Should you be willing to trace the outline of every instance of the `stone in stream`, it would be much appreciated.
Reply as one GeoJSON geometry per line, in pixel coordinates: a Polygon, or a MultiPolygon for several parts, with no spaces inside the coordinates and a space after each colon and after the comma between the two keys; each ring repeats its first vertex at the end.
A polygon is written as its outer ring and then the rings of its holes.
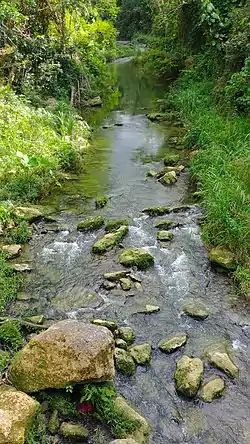
{"type": "Polygon", "coordinates": [[[164,220],[160,220],[156,222],[154,226],[155,226],[155,228],[167,229],[171,227],[173,225],[173,221],[172,221],[168,219],[162,219],[164,220]]]}
{"type": "Polygon", "coordinates": [[[114,282],[108,281],[104,281],[102,285],[103,287],[104,288],[109,291],[115,288],[116,288],[116,283],[114,282]]]}
{"type": "Polygon", "coordinates": [[[191,298],[184,301],[183,309],[184,313],[198,320],[205,320],[209,315],[209,310],[205,304],[199,299],[195,299],[191,298]]]}
{"type": "Polygon", "coordinates": [[[225,384],[224,380],[220,377],[216,376],[212,377],[203,383],[200,389],[199,394],[200,399],[201,399],[205,402],[211,403],[214,399],[222,396],[224,392],[225,388],[225,384]]]}
{"type": "Polygon", "coordinates": [[[171,353],[175,351],[181,347],[186,344],[187,340],[187,334],[185,333],[178,333],[161,341],[158,346],[159,348],[162,352],[171,353]]]}
{"type": "Polygon", "coordinates": [[[81,440],[87,441],[88,435],[88,430],[79,424],[77,424],[70,422],[63,422],[60,427],[59,432],[62,435],[67,438],[69,438],[74,440],[83,441],[81,440]]]}
{"type": "Polygon", "coordinates": [[[131,273],[128,275],[131,280],[136,282],[141,283],[142,280],[141,279],[139,276],[132,273],[131,273]]]}
{"type": "Polygon", "coordinates": [[[161,122],[162,121],[169,120],[169,118],[168,114],[163,113],[159,113],[160,112],[156,113],[152,113],[146,114],[146,116],[149,120],[153,121],[157,121],[161,122]]]}
{"type": "Polygon", "coordinates": [[[219,266],[228,270],[235,270],[237,265],[235,255],[230,251],[223,247],[215,247],[210,250],[209,256],[209,260],[213,263],[219,266]]]}
{"type": "Polygon", "coordinates": [[[136,364],[140,365],[144,365],[150,362],[150,361],[152,357],[152,347],[150,344],[146,343],[145,344],[141,344],[133,346],[130,350],[129,349],[130,354],[136,363],[136,364]]]}
{"type": "Polygon", "coordinates": [[[128,232],[128,227],[126,226],[121,226],[117,231],[109,233],[105,235],[94,244],[92,248],[93,253],[99,254],[104,253],[115,247],[123,238],[128,232]]]}
{"type": "Polygon", "coordinates": [[[137,444],[139,443],[134,440],[135,439],[130,439],[131,438],[127,439],[117,439],[109,443],[112,444],[137,444]]]}
{"type": "Polygon", "coordinates": [[[164,186],[171,185],[177,182],[177,179],[175,171],[170,171],[166,173],[161,177],[157,180],[164,186]]]}
{"type": "Polygon", "coordinates": [[[142,289],[142,287],[141,283],[137,282],[136,281],[134,285],[136,289],[142,289]]]}
{"type": "Polygon", "coordinates": [[[49,388],[65,388],[67,385],[77,383],[89,381],[104,381],[112,379],[114,375],[114,342],[112,333],[106,328],[74,320],[65,320],[52,325],[49,329],[44,332],[39,334],[17,353],[12,363],[10,371],[10,378],[14,386],[25,392],[35,392],[49,388]]]}
{"type": "Polygon", "coordinates": [[[108,197],[106,196],[100,196],[95,200],[95,205],[97,210],[98,209],[102,208],[107,205],[108,201],[108,197]]]}
{"type": "Polygon", "coordinates": [[[200,358],[189,358],[188,356],[184,355],[177,363],[175,374],[175,380],[177,391],[184,396],[189,397],[194,397],[198,391],[201,381],[203,377],[203,364],[200,358]]]}
{"type": "Polygon", "coordinates": [[[28,272],[32,270],[32,269],[29,264],[23,263],[16,263],[18,264],[13,264],[12,267],[16,272],[28,272]]]}
{"type": "Polygon", "coordinates": [[[111,281],[118,281],[122,278],[127,277],[125,276],[129,275],[130,271],[122,270],[121,271],[113,272],[104,273],[103,277],[108,280],[111,281]]]}
{"type": "Polygon", "coordinates": [[[146,174],[147,177],[156,177],[157,176],[157,172],[153,170],[149,170],[146,174]]]}
{"type": "Polygon", "coordinates": [[[164,230],[160,231],[158,231],[157,234],[157,240],[162,241],[164,242],[173,240],[174,236],[174,234],[168,231],[164,230]]]}
{"type": "Polygon", "coordinates": [[[128,248],[123,250],[119,257],[119,263],[123,265],[129,267],[133,266],[137,266],[139,270],[140,269],[145,269],[154,264],[154,259],[152,255],[142,248],[128,248]]]}
{"type": "Polygon", "coordinates": [[[121,287],[124,291],[128,291],[130,290],[132,285],[130,279],[126,278],[121,278],[119,282],[120,282],[121,287]]]}
{"type": "Polygon", "coordinates": [[[29,207],[24,207],[21,206],[14,208],[12,212],[14,216],[15,216],[21,219],[25,220],[30,223],[34,222],[42,218],[43,216],[43,214],[40,209],[31,206],[29,207]]]}
{"type": "Polygon", "coordinates": [[[104,225],[104,220],[102,217],[98,216],[99,217],[95,217],[84,220],[78,223],[77,228],[78,231],[92,231],[98,229],[103,225],[104,225]]]}
{"type": "Polygon", "coordinates": [[[160,311],[160,307],[159,306],[151,305],[146,305],[145,308],[140,309],[138,312],[138,313],[151,314],[155,313],[160,311]]]}
{"type": "Polygon", "coordinates": [[[119,369],[122,373],[130,376],[134,374],[136,370],[136,365],[129,352],[124,349],[119,348],[115,348],[115,364],[117,369],[119,369]]]}
{"type": "Polygon", "coordinates": [[[156,216],[161,216],[170,213],[170,209],[169,207],[161,206],[155,206],[153,207],[149,207],[142,210],[142,212],[148,214],[148,215],[153,217],[156,216]]]}
{"type": "Polygon", "coordinates": [[[116,347],[126,350],[127,350],[128,346],[127,342],[122,339],[118,338],[115,341],[115,343],[116,347]]]}
{"type": "Polygon", "coordinates": [[[126,219],[122,220],[112,220],[108,222],[107,223],[105,227],[105,231],[110,232],[116,231],[118,229],[122,226],[127,226],[129,225],[129,221],[126,219]]]}
{"type": "Polygon", "coordinates": [[[163,160],[164,164],[167,166],[175,166],[178,162],[180,157],[179,154],[171,153],[167,153],[169,154],[166,154],[163,160]]]}
{"type": "Polygon", "coordinates": [[[105,327],[109,329],[109,330],[113,332],[117,329],[117,325],[114,321],[110,321],[99,319],[94,319],[93,321],[92,319],[92,324],[99,326],[105,327]]]}
{"type": "Polygon", "coordinates": [[[239,369],[231,359],[228,354],[223,344],[213,344],[213,345],[209,347],[206,351],[206,355],[211,365],[219,369],[232,378],[234,378],[238,377],[239,373],[239,369]]]}
{"type": "Polygon", "coordinates": [[[33,316],[25,317],[25,321],[40,325],[42,325],[44,321],[44,316],[42,315],[35,315],[33,316]]]}
{"type": "Polygon", "coordinates": [[[2,246],[2,251],[7,254],[8,258],[11,259],[16,258],[20,254],[22,250],[22,246],[18,244],[14,244],[10,245],[6,245],[2,246]]]}
{"type": "Polygon", "coordinates": [[[134,330],[130,327],[120,327],[117,332],[117,337],[118,337],[122,339],[128,343],[128,344],[132,344],[135,338],[135,334],[134,330]]]}
{"type": "Polygon", "coordinates": [[[40,405],[36,400],[24,393],[16,390],[13,387],[1,385],[0,390],[0,442],[4,444],[24,444],[28,429],[40,405]]]}

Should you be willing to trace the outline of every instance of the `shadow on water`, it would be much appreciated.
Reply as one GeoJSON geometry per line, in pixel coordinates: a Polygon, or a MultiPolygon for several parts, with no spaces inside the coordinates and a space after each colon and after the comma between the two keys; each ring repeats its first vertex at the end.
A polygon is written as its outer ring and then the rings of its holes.
{"type": "MultiPolygon", "coordinates": [[[[117,374],[116,381],[119,389],[153,424],[152,444],[243,444],[250,443],[249,365],[250,361],[250,318],[236,295],[234,287],[226,275],[218,274],[211,269],[200,235],[198,221],[201,212],[198,207],[169,215],[174,223],[174,239],[167,249],[162,248],[156,241],[155,219],[142,215],[141,210],[145,207],[155,205],[174,205],[183,201],[187,192],[189,180],[188,170],[183,172],[174,186],[166,188],[152,179],[146,179],[146,170],[160,168],[159,162],[145,164],[145,160],[161,157],[170,149],[169,138],[178,136],[181,129],[163,124],[152,123],[145,116],[146,112],[157,108],[157,99],[162,98],[165,92],[164,86],[156,84],[153,79],[142,74],[139,67],[130,62],[123,61],[112,66],[113,74],[117,79],[119,91],[110,97],[109,105],[94,112],[90,118],[95,126],[91,146],[86,153],[83,173],[77,180],[68,182],[60,193],[56,194],[47,203],[55,206],[59,211],[57,221],[59,228],[56,233],[48,229],[41,222],[25,256],[35,265],[28,279],[24,297],[12,307],[13,312],[45,313],[47,319],[61,319],[66,317],[89,320],[95,317],[115,320],[121,325],[128,325],[136,329],[136,343],[149,342],[154,346],[153,358],[149,366],[137,368],[135,376],[127,377],[117,374]],[[197,400],[187,401],[176,394],[173,377],[177,360],[183,354],[183,350],[167,356],[157,350],[157,343],[166,336],[177,331],[186,331],[189,338],[184,350],[186,355],[204,357],[204,349],[208,344],[219,341],[227,345],[240,369],[240,378],[233,381],[221,374],[226,383],[225,395],[211,404],[205,404],[197,400]],[[103,272],[121,269],[117,259],[120,247],[101,257],[94,257],[91,252],[92,245],[105,231],[101,229],[93,233],[78,233],[75,226],[86,214],[101,215],[107,219],[130,218],[129,234],[123,242],[124,246],[144,247],[154,255],[155,266],[145,272],[140,272],[143,287],[126,293],[119,288],[109,292],[103,289],[103,272]],[[202,298],[211,310],[208,320],[200,322],[183,315],[182,310],[183,301],[189,296],[202,298]],[[100,210],[94,210],[94,197],[106,193],[109,197],[108,205],[100,210]],[[140,313],[142,307],[149,303],[160,306],[161,310],[151,316],[140,313]]],[[[205,378],[221,372],[211,368],[205,360],[205,378]]]]}

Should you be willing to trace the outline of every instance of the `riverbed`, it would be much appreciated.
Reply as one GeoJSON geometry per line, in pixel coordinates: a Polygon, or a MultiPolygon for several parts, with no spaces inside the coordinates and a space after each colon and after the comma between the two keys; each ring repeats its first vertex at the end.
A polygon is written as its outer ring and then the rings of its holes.
{"type": "MultiPolygon", "coordinates": [[[[117,373],[116,383],[119,390],[149,420],[153,428],[151,444],[233,444],[250,443],[250,402],[249,398],[250,376],[250,317],[246,307],[229,277],[212,269],[201,236],[199,222],[202,212],[198,205],[171,214],[166,217],[172,219],[174,239],[167,248],[163,248],[156,239],[157,229],[153,226],[158,218],[153,218],[141,213],[145,207],[164,205],[171,206],[181,204],[186,198],[190,181],[188,168],[181,173],[176,184],[166,187],[146,176],[147,171],[161,169],[163,156],[174,149],[172,141],[183,136],[184,128],[172,124],[151,122],[144,114],[159,109],[159,102],[166,92],[166,87],[147,76],[130,60],[125,59],[113,65],[113,73],[118,85],[118,92],[108,106],[94,112],[90,117],[91,123],[95,123],[91,145],[86,155],[82,174],[74,180],[70,180],[44,203],[54,208],[57,228],[45,223],[40,223],[22,259],[30,260],[33,269],[27,278],[23,299],[16,302],[12,309],[14,313],[44,314],[48,321],[68,318],[89,320],[96,318],[114,320],[121,326],[131,326],[136,332],[136,343],[150,342],[154,348],[152,361],[146,367],[138,367],[135,375],[127,377],[117,373]],[[174,377],[176,362],[184,354],[204,358],[205,366],[205,379],[216,374],[224,377],[226,388],[224,396],[210,404],[206,404],[197,399],[188,401],[179,397],[175,390],[174,377]],[[154,256],[155,266],[144,272],[138,272],[142,282],[142,289],[134,288],[128,292],[118,288],[108,291],[103,288],[103,273],[120,270],[118,255],[123,247],[143,247],[154,256]],[[77,224],[86,217],[99,215],[109,220],[129,218],[129,233],[120,246],[102,256],[94,256],[91,251],[93,243],[104,234],[104,229],[86,233],[77,232],[77,224]],[[207,345],[223,341],[240,370],[239,379],[231,380],[206,362],[204,352],[207,345]],[[170,355],[162,354],[156,347],[160,340],[176,332],[187,332],[188,340],[184,348],[170,355]],[[182,310],[183,302],[189,297],[202,299],[210,309],[210,316],[204,321],[199,321],[185,315],[182,310]],[[105,194],[110,198],[106,207],[95,210],[94,199],[105,194]],[[147,304],[160,306],[160,311],[150,315],[141,313],[141,308],[147,304]]],[[[185,157],[179,147],[178,152],[185,157]]]]}

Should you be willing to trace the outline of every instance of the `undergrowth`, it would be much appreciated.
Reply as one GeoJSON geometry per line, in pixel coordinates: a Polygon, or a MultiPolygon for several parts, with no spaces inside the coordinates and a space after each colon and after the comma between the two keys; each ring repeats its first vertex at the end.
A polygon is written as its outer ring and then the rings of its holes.
{"type": "Polygon", "coordinates": [[[0,313],[4,309],[7,304],[14,299],[21,285],[22,281],[20,277],[16,274],[12,268],[6,261],[6,256],[0,252],[0,313]]]}

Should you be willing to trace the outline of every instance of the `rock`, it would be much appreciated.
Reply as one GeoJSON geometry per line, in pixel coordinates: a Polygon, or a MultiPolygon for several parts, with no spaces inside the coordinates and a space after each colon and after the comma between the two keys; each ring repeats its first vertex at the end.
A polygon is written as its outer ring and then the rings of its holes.
{"type": "Polygon", "coordinates": [[[18,264],[13,264],[12,267],[16,272],[28,272],[32,270],[32,269],[29,264],[21,263],[16,263],[18,264]]]}
{"type": "Polygon", "coordinates": [[[108,197],[106,196],[102,196],[98,197],[95,201],[95,205],[97,210],[98,209],[102,208],[107,205],[108,201],[108,197]]]}
{"type": "Polygon", "coordinates": [[[228,354],[224,346],[220,344],[215,344],[213,345],[207,349],[206,354],[210,363],[215,367],[219,369],[229,376],[233,378],[234,378],[238,377],[239,373],[239,369],[238,368],[231,359],[228,354]]]}
{"type": "Polygon", "coordinates": [[[122,226],[127,226],[129,225],[129,221],[124,219],[125,220],[114,220],[110,221],[106,224],[105,229],[107,232],[111,232],[115,231],[121,227],[122,226]]]}
{"type": "Polygon", "coordinates": [[[178,163],[179,159],[179,155],[174,153],[170,153],[166,154],[163,160],[165,165],[168,166],[174,166],[178,163]]]}
{"type": "Polygon", "coordinates": [[[155,226],[155,228],[167,229],[171,227],[173,224],[173,222],[171,220],[167,219],[162,219],[164,220],[160,220],[156,222],[154,226],[155,226]]]}
{"type": "Polygon", "coordinates": [[[119,257],[119,262],[123,265],[129,267],[133,266],[137,266],[140,269],[145,269],[154,264],[154,259],[152,255],[142,248],[128,248],[123,250],[119,257]]]}
{"type": "Polygon", "coordinates": [[[176,183],[177,179],[175,171],[171,171],[166,173],[159,179],[159,182],[163,185],[171,185],[175,183],[176,183]]]}
{"type": "Polygon", "coordinates": [[[130,279],[126,278],[121,278],[120,280],[120,284],[123,290],[125,291],[129,291],[131,288],[131,283],[130,279]]]}
{"type": "Polygon", "coordinates": [[[135,334],[134,330],[130,327],[120,327],[118,330],[118,337],[122,339],[127,343],[129,344],[133,343],[133,342],[135,338],[135,334]]]}
{"type": "Polygon", "coordinates": [[[136,364],[140,365],[144,365],[150,361],[152,357],[152,347],[150,344],[146,343],[144,344],[136,345],[129,349],[130,353],[130,354],[136,363],[136,364]]]}
{"type": "Polygon", "coordinates": [[[160,122],[162,121],[169,120],[168,117],[169,116],[163,113],[159,113],[159,112],[157,113],[150,113],[146,115],[147,118],[152,121],[160,121],[160,122]]]}
{"type": "Polygon", "coordinates": [[[167,241],[171,241],[174,237],[173,233],[170,232],[165,230],[161,230],[163,231],[158,231],[157,234],[157,240],[166,242],[167,241]]]}
{"type": "Polygon", "coordinates": [[[61,289],[61,292],[56,295],[51,301],[52,306],[64,311],[64,312],[68,312],[76,310],[80,308],[95,308],[99,307],[103,300],[100,295],[83,288],[81,286],[77,287],[61,289]]]}
{"type": "Polygon", "coordinates": [[[126,226],[121,226],[117,231],[109,233],[104,236],[95,243],[92,248],[93,253],[95,253],[99,254],[104,253],[116,246],[128,232],[128,227],[126,226]]]}
{"type": "Polygon", "coordinates": [[[102,100],[100,96],[96,96],[96,97],[89,99],[86,103],[87,106],[93,107],[102,106],[102,100]]]}
{"type": "Polygon", "coordinates": [[[116,347],[126,350],[127,350],[128,346],[126,342],[127,341],[122,340],[124,339],[117,338],[115,341],[116,347]]]}
{"type": "Polygon", "coordinates": [[[114,126],[118,126],[119,127],[124,126],[124,123],[120,122],[116,122],[115,124],[114,122],[114,126]]]}
{"type": "Polygon", "coordinates": [[[49,232],[53,232],[57,233],[61,231],[62,229],[58,224],[54,223],[49,223],[51,224],[45,224],[44,228],[42,232],[46,233],[49,232]]]}
{"type": "Polygon", "coordinates": [[[31,295],[23,292],[18,292],[20,293],[17,293],[16,299],[20,301],[27,301],[31,299],[32,297],[31,295]]]}
{"type": "Polygon", "coordinates": [[[136,282],[141,283],[142,280],[141,279],[139,276],[132,273],[131,273],[128,275],[131,280],[136,282]]]}
{"type": "Polygon", "coordinates": [[[223,379],[217,376],[215,376],[204,382],[204,383],[201,387],[199,394],[200,399],[201,399],[205,402],[209,403],[213,401],[213,399],[220,397],[221,397],[224,391],[225,387],[225,383],[223,379]]]}
{"type": "Polygon", "coordinates": [[[170,207],[170,212],[173,213],[185,212],[189,210],[191,210],[195,208],[197,208],[198,207],[194,204],[195,205],[184,204],[181,204],[177,205],[170,207]]]}
{"type": "Polygon", "coordinates": [[[88,436],[88,430],[80,425],[79,424],[75,424],[71,422],[63,422],[60,427],[59,432],[61,434],[65,437],[68,438],[73,439],[78,441],[87,440],[88,436]]]}
{"type": "Polygon", "coordinates": [[[142,287],[141,283],[137,282],[136,281],[134,285],[136,289],[141,289],[142,287]]]}
{"type": "Polygon", "coordinates": [[[104,288],[109,291],[110,290],[114,289],[115,287],[116,289],[116,284],[115,282],[105,281],[104,281],[102,285],[103,287],[104,288]]]}
{"type": "Polygon", "coordinates": [[[33,339],[21,350],[16,355],[10,370],[10,377],[14,386],[25,392],[34,392],[50,388],[63,388],[70,384],[89,381],[91,380],[104,381],[112,379],[114,375],[114,365],[113,361],[114,343],[112,334],[108,329],[79,321],[73,320],[65,320],[52,325],[49,329],[44,332],[39,334],[33,339]]]}
{"type": "Polygon", "coordinates": [[[117,325],[114,321],[110,321],[99,319],[94,319],[93,321],[92,319],[92,324],[99,326],[102,326],[107,328],[111,331],[113,332],[117,329],[117,325]]]}
{"type": "Polygon", "coordinates": [[[24,393],[20,392],[9,386],[0,386],[0,442],[4,444],[24,444],[27,429],[32,421],[35,414],[39,407],[39,403],[29,396],[24,393]]]}
{"type": "Polygon", "coordinates": [[[177,349],[186,344],[187,338],[187,334],[185,333],[179,333],[167,338],[161,341],[158,346],[161,351],[169,353],[176,351],[177,349]]]}
{"type": "Polygon", "coordinates": [[[38,208],[34,207],[23,207],[22,206],[14,208],[13,212],[12,212],[14,216],[18,217],[25,220],[30,223],[31,223],[42,218],[43,216],[43,214],[38,208]]]}
{"type": "Polygon", "coordinates": [[[235,255],[224,247],[215,247],[210,250],[209,256],[209,260],[213,263],[219,266],[228,270],[235,270],[237,265],[235,255]]]}
{"type": "Polygon", "coordinates": [[[181,165],[177,166],[168,166],[164,167],[162,176],[163,175],[168,172],[173,171],[177,174],[175,175],[180,175],[181,172],[184,171],[185,167],[184,165],[181,165]]]}
{"type": "Polygon", "coordinates": [[[203,377],[203,364],[200,358],[189,358],[188,356],[184,355],[177,363],[175,374],[175,381],[178,392],[184,396],[189,397],[194,397],[198,391],[201,381],[203,377]]]}
{"type": "Polygon", "coordinates": [[[54,410],[51,415],[48,425],[49,432],[53,434],[57,433],[58,430],[60,425],[58,415],[58,411],[56,410],[54,410]]]}
{"type": "Polygon", "coordinates": [[[154,207],[149,207],[142,210],[142,212],[148,214],[148,215],[153,217],[156,216],[161,216],[170,213],[170,211],[169,207],[161,206],[156,206],[154,207]]]}
{"type": "Polygon", "coordinates": [[[105,280],[106,279],[110,281],[118,281],[122,278],[126,277],[130,272],[131,271],[127,271],[121,270],[121,271],[105,273],[103,276],[105,280]]]}
{"type": "Polygon", "coordinates": [[[124,349],[119,348],[115,348],[115,362],[116,366],[122,373],[130,376],[134,374],[136,370],[136,366],[134,361],[130,355],[129,352],[124,349]]]}
{"type": "Polygon", "coordinates": [[[140,310],[139,312],[141,313],[148,314],[152,314],[156,312],[160,311],[160,307],[158,306],[150,305],[146,305],[145,309],[140,310]]]}
{"type": "Polygon", "coordinates": [[[2,246],[2,251],[7,254],[9,259],[12,259],[16,257],[20,254],[22,250],[22,246],[18,244],[14,244],[10,245],[6,245],[2,246]]]}
{"type": "Polygon", "coordinates": [[[112,444],[138,444],[138,442],[137,442],[133,439],[119,439],[115,440],[109,443],[112,444]]]}
{"type": "Polygon", "coordinates": [[[198,320],[202,320],[206,319],[209,315],[209,311],[207,307],[200,299],[195,299],[191,298],[185,301],[183,307],[183,309],[184,313],[198,320]]]}
{"type": "Polygon", "coordinates": [[[156,177],[157,176],[157,172],[156,172],[153,170],[149,170],[148,172],[147,170],[146,176],[149,177],[156,177]]]}
{"type": "Polygon", "coordinates": [[[34,316],[26,317],[25,320],[32,323],[40,325],[42,325],[44,321],[44,316],[42,315],[36,315],[34,316]]]}
{"type": "Polygon", "coordinates": [[[151,428],[146,419],[139,414],[133,407],[131,407],[125,399],[121,397],[117,397],[114,401],[116,410],[124,417],[129,420],[137,423],[138,424],[135,430],[128,436],[125,438],[135,440],[136,443],[141,444],[148,444],[149,436],[151,432],[151,428]]]}
{"type": "Polygon", "coordinates": [[[92,231],[98,229],[103,225],[104,225],[104,219],[101,217],[93,217],[95,218],[90,218],[80,222],[77,226],[77,230],[80,231],[92,231]]]}

